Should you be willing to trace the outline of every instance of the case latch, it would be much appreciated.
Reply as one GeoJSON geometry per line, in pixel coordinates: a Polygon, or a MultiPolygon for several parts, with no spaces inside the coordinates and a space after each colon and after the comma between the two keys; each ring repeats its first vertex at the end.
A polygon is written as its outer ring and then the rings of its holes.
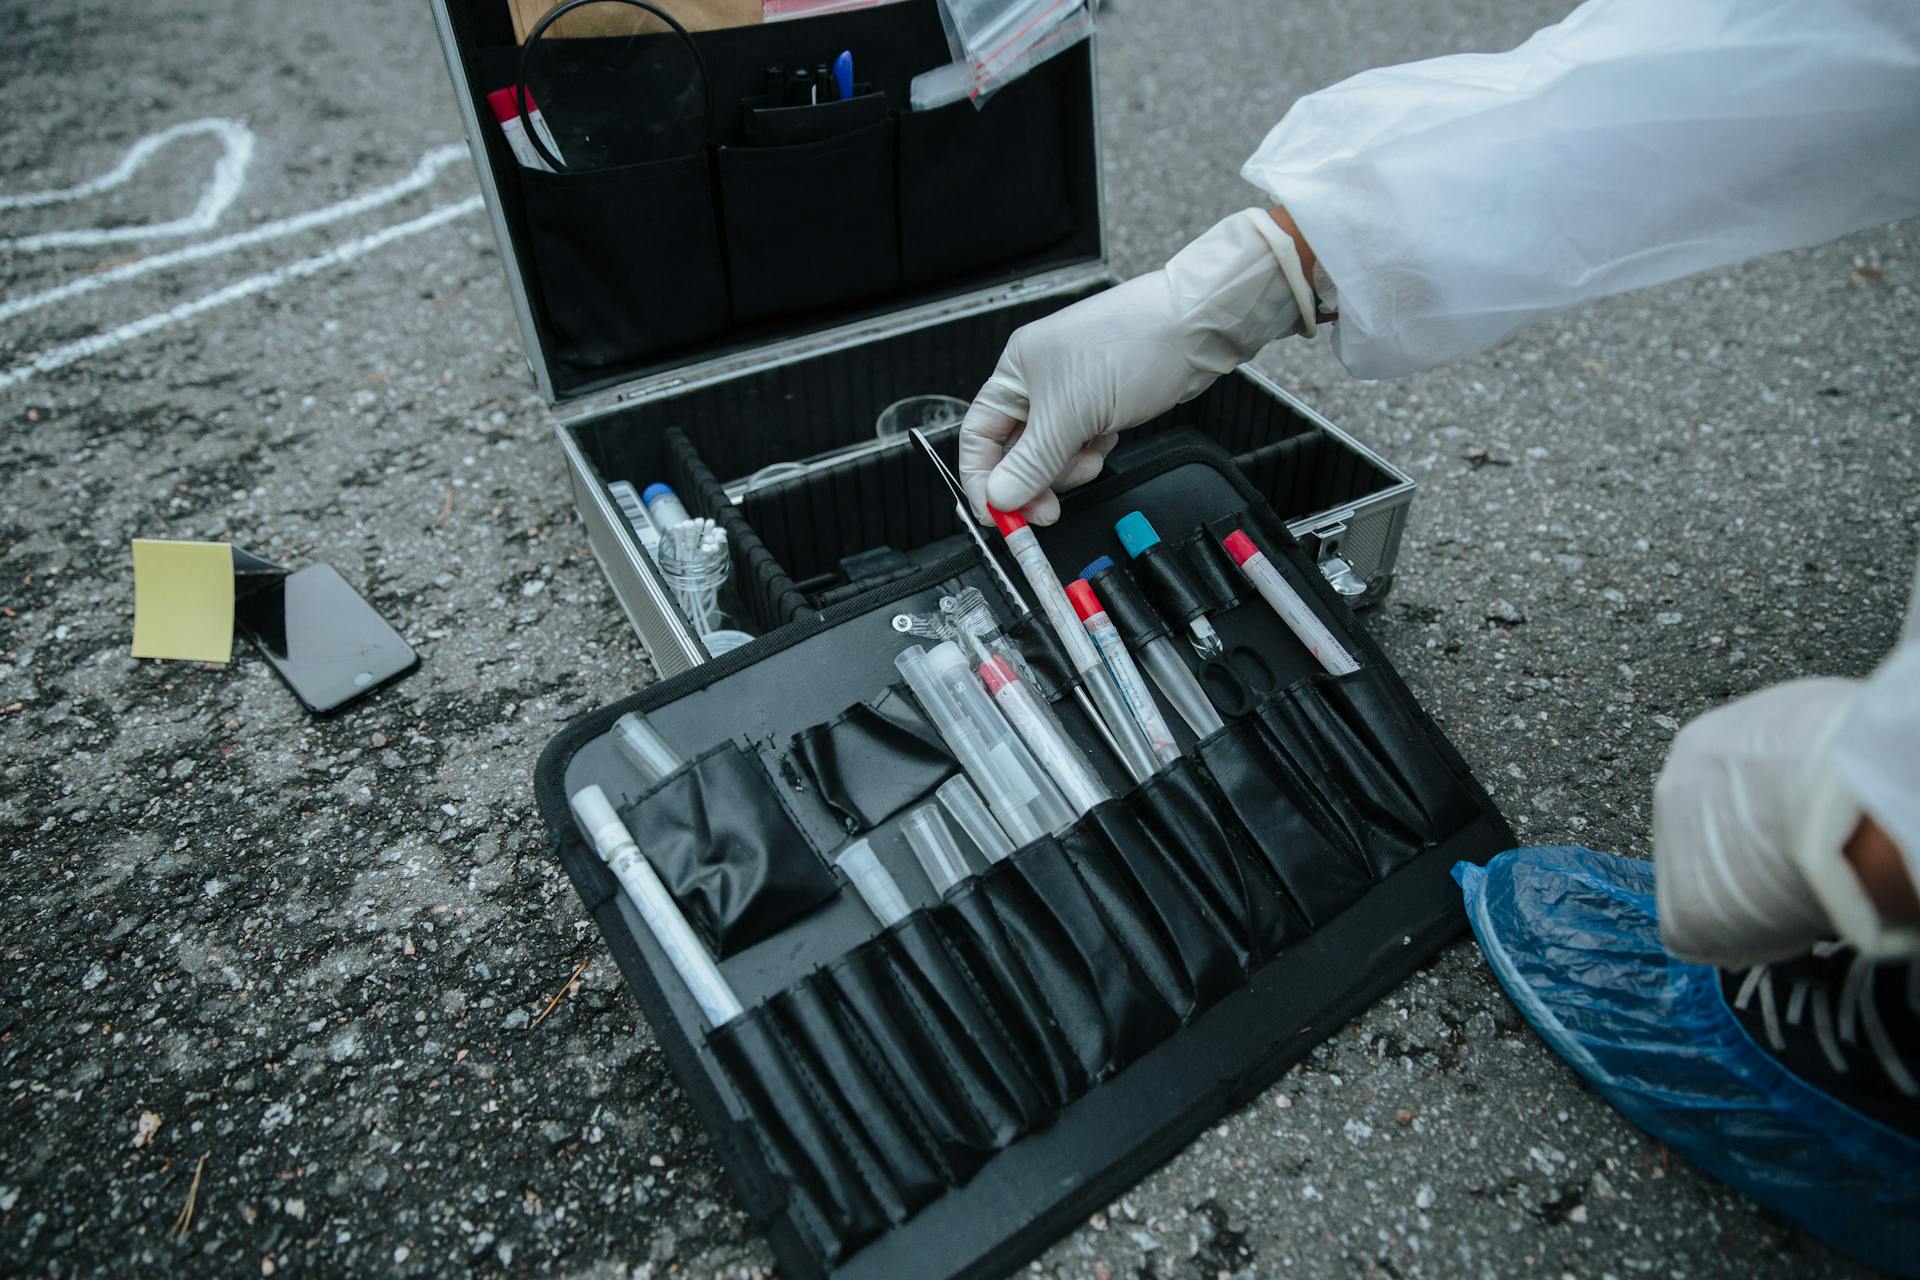
{"type": "Polygon", "coordinates": [[[1348,530],[1347,522],[1355,514],[1351,511],[1343,511],[1310,529],[1303,540],[1313,552],[1320,570],[1339,595],[1349,598],[1357,598],[1366,594],[1370,583],[1341,552],[1342,541],[1348,530]]]}

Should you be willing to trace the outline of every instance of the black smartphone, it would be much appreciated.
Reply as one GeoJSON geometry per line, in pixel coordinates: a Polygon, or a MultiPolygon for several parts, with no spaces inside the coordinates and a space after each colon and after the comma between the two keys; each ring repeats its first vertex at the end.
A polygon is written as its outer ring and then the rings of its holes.
{"type": "Polygon", "coordinates": [[[315,565],[300,570],[236,600],[236,621],[303,704],[313,712],[330,712],[416,667],[418,654],[331,566],[315,565]]]}

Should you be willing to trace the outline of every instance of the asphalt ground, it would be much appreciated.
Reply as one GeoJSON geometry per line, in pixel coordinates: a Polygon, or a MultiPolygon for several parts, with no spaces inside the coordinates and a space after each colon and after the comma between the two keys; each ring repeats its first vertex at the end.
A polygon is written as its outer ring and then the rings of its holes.
{"type": "MultiPolygon", "coordinates": [[[[256,144],[233,201],[206,231],[143,241],[126,228],[184,217],[209,188],[222,148],[212,136],[180,139],[120,186],[77,202],[0,209],[0,457],[0,859],[0,1272],[53,1274],[368,1274],[755,1275],[772,1265],[538,830],[529,775],[540,746],[571,716],[629,692],[650,675],[573,518],[547,409],[532,392],[470,167],[462,156],[375,208],[156,271],[128,264],[388,187],[461,132],[425,5],[74,0],[1,6],[0,194],[63,188],[108,171],[143,135],[204,116],[243,121],[256,144]],[[334,564],[420,647],[423,669],[337,718],[309,719],[250,651],[221,667],[130,659],[132,536],[229,539],[281,562],[334,564]],[[104,228],[65,246],[20,238],[104,228]],[[192,1189],[196,1207],[183,1240],[171,1231],[192,1189]]],[[[1646,854],[1651,780],[1677,726],[1724,699],[1797,675],[1864,675],[1893,641],[1915,555],[1916,231],[1911,223],[1685,281],[1568,315],[1468,364],[1386,385],[1349,381],[1323,346],[1281,345],[1259,363],[1421,481],[1393,594],[1369,625],[1527,840],[1646,854]]],[[[1469,943],[1405,983],[1267,1092],[1048,1252],[1034,1269],[1053,1276],[1819,1276],[1857,1268],[1667,1153],[1620,1120],[1519,1022],[1469,943]]],[[[1503,1],[1122,2],[1103,21],[1103,107],[1113,260],[1123,274],[1150,268],[1222,213],[1253,202],[1237,166],[1295,96],[1370,65],[1514,43],[1567,6],[1503,1]]]]}

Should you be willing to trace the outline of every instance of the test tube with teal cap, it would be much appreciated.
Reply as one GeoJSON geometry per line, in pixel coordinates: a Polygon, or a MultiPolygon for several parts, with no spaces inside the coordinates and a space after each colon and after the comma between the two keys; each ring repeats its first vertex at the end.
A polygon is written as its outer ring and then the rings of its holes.
{"type": "MultiPolygon", "coordinates": [[[[1145,566],[1152,561],[1157,571],[1179,581],[1190,598],[1200,598],[1191,583],[1184,565],[1179,564],[1170,549],[1164,547],[1159,534],[1149,519],[1141,511],[1132,511],[1120,518],[1115,525],[1115,531],[1129,558],[1145,566]]],[[[1224,653],[1224,643],[1203,610],[1185,621],[1193,648],[1203,659],[1218,657],[1224,653]]]]}

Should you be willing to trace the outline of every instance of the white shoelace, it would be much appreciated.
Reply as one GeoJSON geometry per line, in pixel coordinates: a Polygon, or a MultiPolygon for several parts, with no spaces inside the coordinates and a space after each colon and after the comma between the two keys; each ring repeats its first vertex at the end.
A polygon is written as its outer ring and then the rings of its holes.
{"type": "MultiPolygon", "coordinates": [[[[1794,978],[1786,996],[1785,1025],[1802,1026],[1809,1007],[1812,1012],[1812,1030],[1823,1056],[1838,1074],[1850,1071],[1842,1046],[1858,1047],[1862,1031],[1869,1051],[1896,1088],[1907,1097],[1920,1097],[1920,1085],[1890,1038],[1872,996],[1876,965],[1863,956],[1854,955],[1836,1002],[1827,983],[1803,976],[1794,978]]],[[[1767,964],[1749,969],[1736,994],[1734,1008],[1745,1011],[1757,996],[1764,1031],[1770,1046],[1778,1052],[1787,1049],[1773,973],[1767,964]]],[[[1904,997],[1909,1010],[1920,1017],[1920,960],[1906,964],[1904,997]]],[[[1840,950],[1841,943],[1817,943],[1813,953],[1824,958],[1840,950]]]]}

